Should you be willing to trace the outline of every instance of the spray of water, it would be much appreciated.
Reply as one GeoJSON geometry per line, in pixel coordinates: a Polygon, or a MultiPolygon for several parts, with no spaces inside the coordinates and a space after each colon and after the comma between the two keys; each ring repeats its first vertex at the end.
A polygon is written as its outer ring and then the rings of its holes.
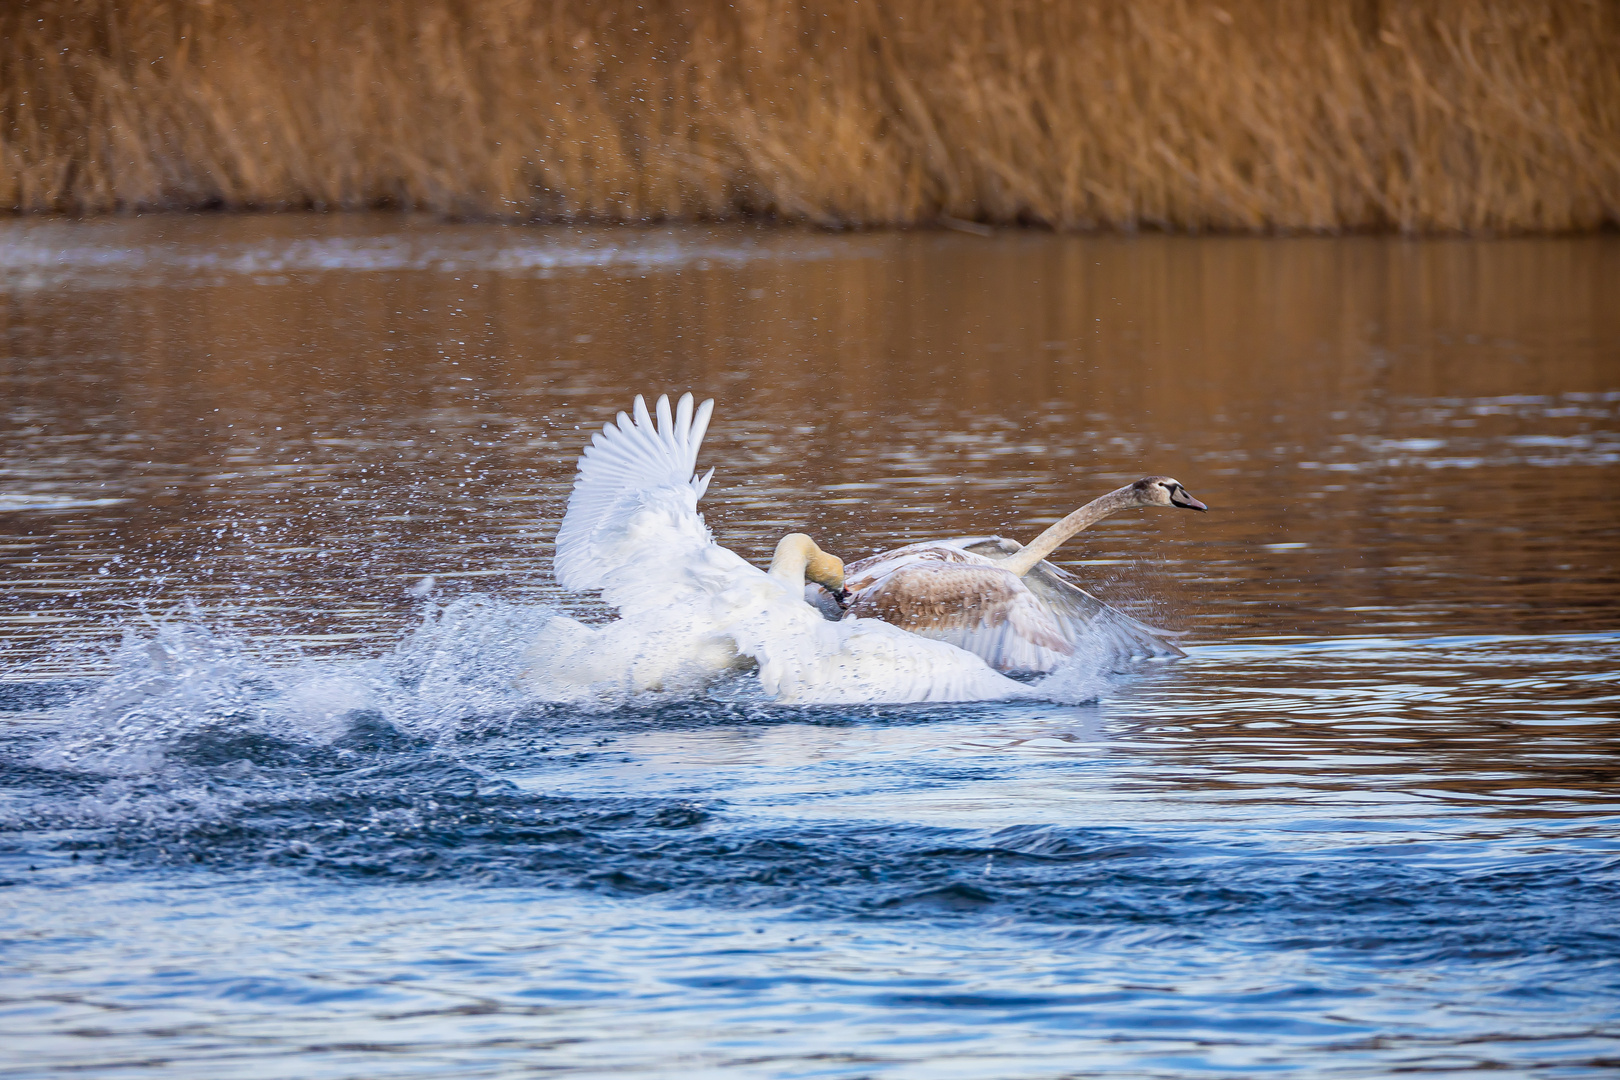
{"type": "MultiPolygon", "coordinates": [[[[564,699],[544,692],[544,679],[535,679],[535,644],[558,616],[554,610],[474,594],[441,605],[425,600],[420,622],[388,652],[363,657],[315,658],[258,641],[191,608],[129,626],[109,657],[112,675],[93,683],[54,712],[51,733],[32,758],[38,766],[106,776],[139,776],[161,771],[175,746],[198,737],[252,735],[300,746],[330,746],[364,724],[428,746],[501,728],[518,719],[542,720],[548,712],[597,714],[627,708],[745,703],[770,707],[748,670],[730,672],[703,685],[680,683],[660,692],[633,694],[610,672],[586,695],[573,686],[564,699]]],[[[1063,667],[1031,686],[1041,699],[1068,704],[1095,700],[1111,681],[1103,660],[1083,651],[1063,667]]]]}

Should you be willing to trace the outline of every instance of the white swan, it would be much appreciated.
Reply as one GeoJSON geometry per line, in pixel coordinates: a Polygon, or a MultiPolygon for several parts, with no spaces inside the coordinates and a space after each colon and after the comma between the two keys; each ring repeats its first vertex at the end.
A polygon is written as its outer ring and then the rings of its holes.
{"type": "Polygon", "coordinates": [[[714,472],[694,477],[695,459],[713,407],[708,400],[694,411],[692,395],[685,394],[673,414],[667,397],[658,398],[656,426],[641,396],[636,396],[632,417],[621,412],[585,449],[556,544],[555,577],[568,590],[598,589],[620,618],[597,628],[563,616],[552,618],[531,648],[527,686],[553,701],[589,698],[603,692],[692,691],[755,664],[763,693],[784,704],[987,700],[1030,696],[1030,689],[992,670],[977,656],[871,618],[829,622],[803,599],[806,575],[837,588],[843,583],[842,566],[801,533],[781,540],[768,573],[714,542],[696,507],[714,472]]]}
{"type": "MultiPolygon", "coordinates": [[[[1160,632],[1108,606],[1073,583],[1071,574],[1043,560],[1064,542],[1099,520],[1132,506],[1169,506],[1204,511],[1208,508],[1171,477],[1147,477],[1093,500],[1048,528],[1027,547],[999,537],[969,537],[914,544],[856,561],[846,569],[845,618],[876,618],[923,636],[951,643],[980,657],[999,671],[1048,672],[1079,649],[1088,648],[1100,659],[1117,661],[1134,655],[1173,656],[1185,655],[1160,632]]],[[[811,600],[825,611],[825,604],[812,594],[811,600]]]]}

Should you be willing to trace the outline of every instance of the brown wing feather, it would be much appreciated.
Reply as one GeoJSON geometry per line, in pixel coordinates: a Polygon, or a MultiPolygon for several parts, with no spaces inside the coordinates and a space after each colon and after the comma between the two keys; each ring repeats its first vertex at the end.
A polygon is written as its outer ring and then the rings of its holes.
{"type": "Polygon", "coordinates": [[[895,564],[904,565],[915,562],[985,565],[986,560],[952,547],[927,543],[917,543],[870,556],[845,565],[845,578],[847,587],[856,592],[868,587],[875,581],[893,572],[895,564]]]}
{"type": "Polygon", "coordinates": [[[904,564],[855,597],[850,609],[850,616],[875,618],[917,633],[938,634],[953,631],[972,632],[1004,626],[1027,642],[1067,656],[1074,651],[1059,626],[1029,589],[1013,574],[995,567],[935,561],[904,564]]]}
{"type": "MultiPolygon", "coordinates": [[[[1171,633],[1147,625],[1117,610],[1078,586],[1069,572],[1043,560],[1021,580],[1044,604],[1062,626],[1068,640],[1077,644],[1087,635],[1127,656],[1180,657],[1186,654],[1169,639],[1171,633]]],[[[965,545],[965,551],[993,558],[1016,553],[1023,545],[998,536],[965,545]]]]}

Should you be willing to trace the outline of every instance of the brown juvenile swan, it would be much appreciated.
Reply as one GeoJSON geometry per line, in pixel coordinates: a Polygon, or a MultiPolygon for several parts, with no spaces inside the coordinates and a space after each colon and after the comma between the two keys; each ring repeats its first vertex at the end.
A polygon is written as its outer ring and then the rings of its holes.
{"type": "Polygon", "coordinates": [[[1097,521],[1133,506],[1166,506],[1204,511],[1208,508],[1171,477],[1147,477],[1091,501],[1048,528],[1026,547],[999,537],[971,537],[913,544],[851,563],[845,569],[844,618],[876,618],[922,636],[943,640],[979,656],[1003,672],[1047,672],[1087,641],[1116,660],[1134,655],[1178,656],[1183,654],[1158,631],[1122,614],[1078,587],[1067,572],[1043,560],[1062,544],[1097,521]]]}

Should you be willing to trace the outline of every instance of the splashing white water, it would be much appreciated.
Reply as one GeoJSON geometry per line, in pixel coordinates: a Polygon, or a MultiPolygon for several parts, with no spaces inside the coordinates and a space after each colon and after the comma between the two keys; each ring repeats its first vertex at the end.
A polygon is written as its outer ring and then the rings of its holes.
{"type": "Polygon", "coordinates": [[[390,652],[374,657],[314,659],[256,644],[230,629],[207,625],[194,610],[176,618],[156,619],[127,630],[112,655],[113,672],[59,711],[56,737],[36,757],[40,764],[117,775],[145,774],[161,767],[168,749],[181,737],[214,728],[235,728],[303,744],[327,744],[347,731],[358,714],[376,717],[409,735],[433,740],[472,724],[500,723],[536,704],[513,683],[523,649],[553,612],[477,596],[425,609],[422,622],[390,652]]]}
{"type": "MultiPolygon", "coordinates": [[[[326,745],[346,733],[361,715],[384,722],[407,736],[433,742],[461,733],[504,725],[515,718],[565,701],[573,714],[704,699],[769,703],[748,671],[739,671],[710,685],[675,683],[662,692],[630,693],[627,680],[609,672],[584,695],[573,685],[567,694],[548,695],[534,677],[535,643],[554,622],[555,610],[473,595],[442,606],[426,604],[421,622],[389,652],[369,657],[315,659],[257,643],[228,627],[212,626],[195,609],[128,628],[111,656],[113,673],[66,703],[53,715],[55,734],[35,756],[40,765],[119,776],[145,775],[161,769],[178,739],[212,730],[245,731],[305,745],[326,745]]],[[[1081,655],[1031,687],[1039,699],[1070,704],[1094,700],[1109,684],[1103,663],[1081,655]]]]}

